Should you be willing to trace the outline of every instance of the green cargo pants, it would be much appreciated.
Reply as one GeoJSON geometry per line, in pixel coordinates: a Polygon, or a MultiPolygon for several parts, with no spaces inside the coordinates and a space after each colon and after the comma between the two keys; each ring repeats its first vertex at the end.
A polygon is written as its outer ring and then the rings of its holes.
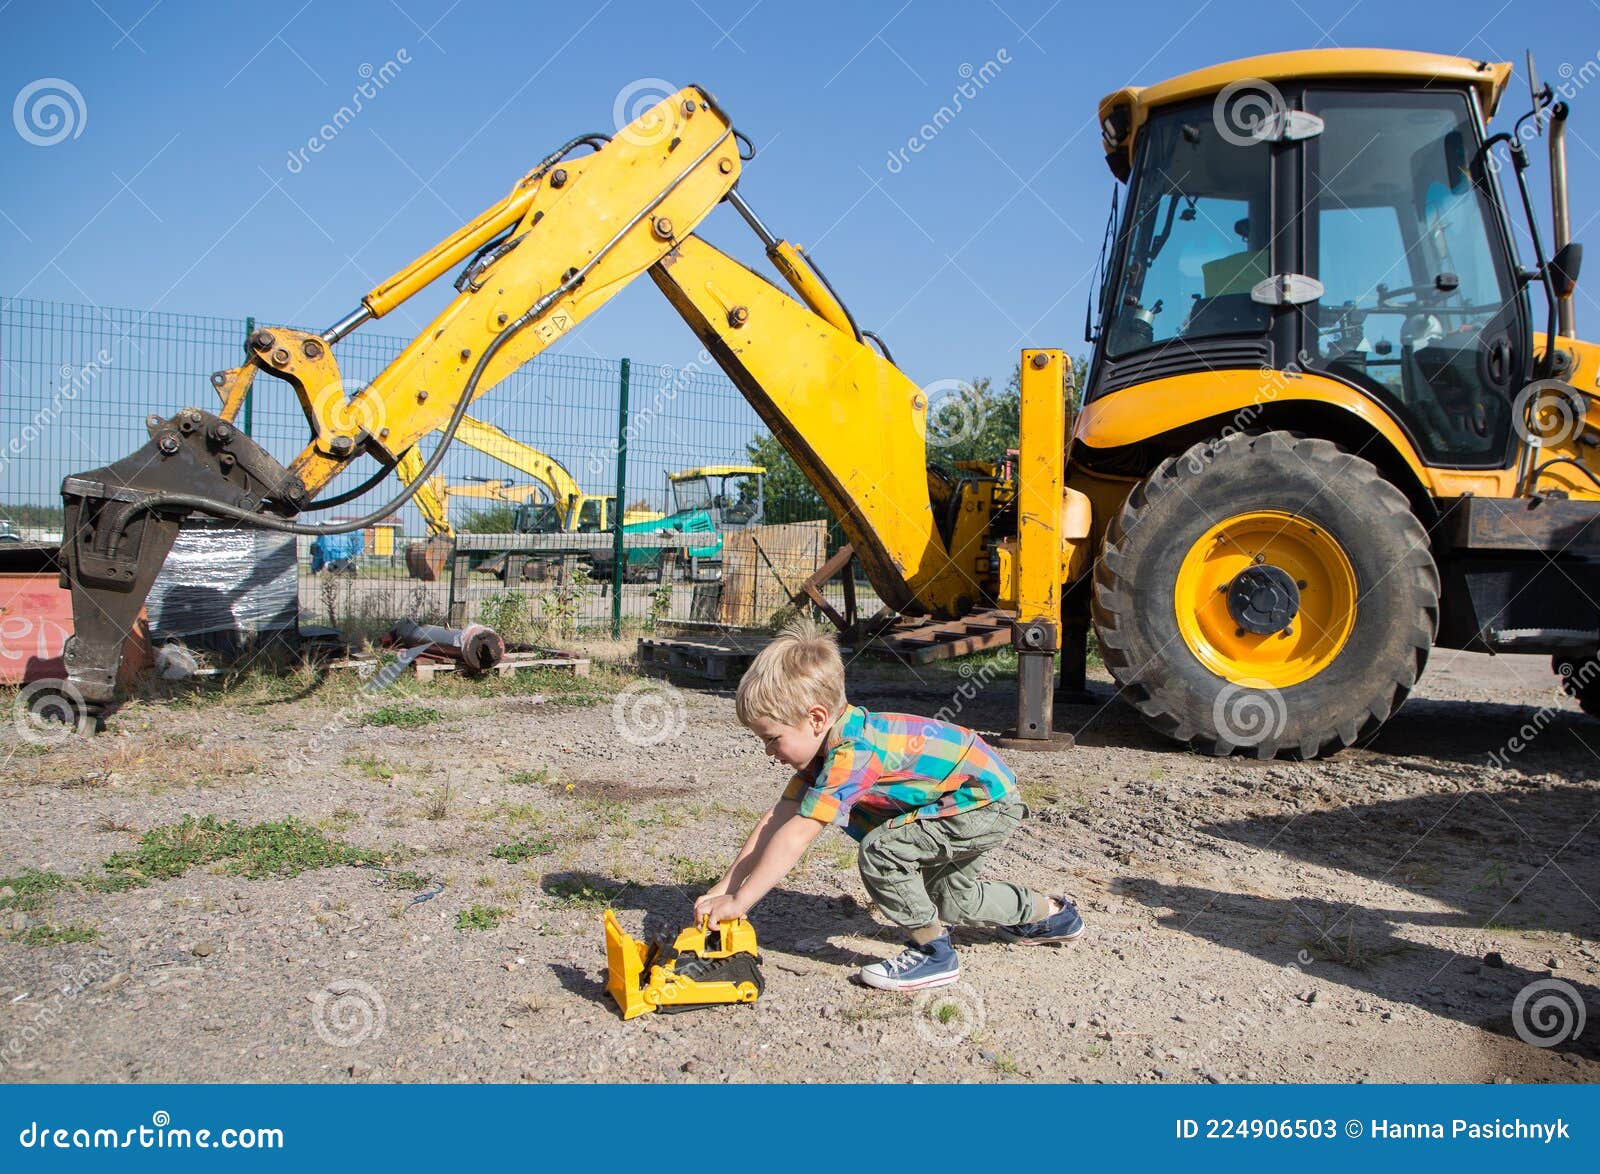
{"type": "Polygon", "coordinates": [[[944,818],[920,819],[895,827],[881,826],[868,833],[860,845],[858,860],[860,874],[868,893],[889,920],[907,929],[923,928],[938,920],[951,925],[1015,925],[1037,919],[1032,892],[1009,882],[979,881],[976,876],[984,855],[1003,843],[1027,815],[1027,808],[1013,796],[944,818]]]}

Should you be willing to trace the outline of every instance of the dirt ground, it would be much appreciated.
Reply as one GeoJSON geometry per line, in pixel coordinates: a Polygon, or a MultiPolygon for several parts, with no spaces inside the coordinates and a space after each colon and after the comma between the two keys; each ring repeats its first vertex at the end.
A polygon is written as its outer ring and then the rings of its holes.
{"type": "MultiPolygon", "coordinates": [[[[1028,949],[961,932],[962,984],[923,998],[876,993],[850,981],[857,966],[897,951],[897,936],[867,908],[849,839],[832,829],[755,913],[767,990],[756,1004],[623,1022],[605,992],[601,908],[609,903],[634,935],[675,931],[786,776],[735,723],[730,691],[692,682],[656,683],[601,665],[587,681],[551,676],[510,687],[447,680],[367,697],[351,677],[247,680],[223,696],[185,694],[129,705],[100,737],[47,746],[12,740],[0,776],[0,1076],[9,1081],[1593,1081],[1600,1077],[1600,726],[1559,695],[1545,659],[1436,652],[1419,692],[1370,747],[1311,764],[1208,759],[1158,740],[1119,702],[1060,706],[1057,724],[1080,735],[1074,750],[1012,756],[1034,815],[995,860],[993,872],[1077,899],[1089,933],[1071,948],[1028,949]],[[260,824],[296,818],[331,840],[380,853],[329,866],[254,878],[239,856],[202,860],[164,880],[104,864],[185,815],[260,824]]],[[[916,671],[852,664],[851,699],[872,708],[932,713],[967,691],[959,720],[993,733],[1013,715],[1012,679],[969,662],[916,671]]]]}

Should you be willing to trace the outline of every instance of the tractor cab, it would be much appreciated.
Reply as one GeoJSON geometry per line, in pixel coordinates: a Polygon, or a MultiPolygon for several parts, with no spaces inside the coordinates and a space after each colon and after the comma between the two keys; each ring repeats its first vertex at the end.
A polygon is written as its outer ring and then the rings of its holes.
{"type": "Polygon", "coordinates": [[[1204,70],[1148,89],[1128,88],[1106,98],[1101,108],[1109,164],[1127,186],[1126,213],[1109,249],[1088,399],[1180,374],[1230,369],[1317,374],[1368,397],[1400,427],[1425,464],[1450,468],[1504,468],[1513,458],[1512,400],[1530,379],[1533,351],[1529,307],[1484,130],[1511,67],[1415,53],[1331,50],[1281,54],[1204,70]]]}
{"type": "Polygon", "coordinates": [[[703,511],[709,514],[716,529],[742,528],[761,524],[764,516],[764,477],[767,470],[761,466],[736,466],[728,465],[697,468],[667,475],[668,498],[673,514],[703,511]]]}

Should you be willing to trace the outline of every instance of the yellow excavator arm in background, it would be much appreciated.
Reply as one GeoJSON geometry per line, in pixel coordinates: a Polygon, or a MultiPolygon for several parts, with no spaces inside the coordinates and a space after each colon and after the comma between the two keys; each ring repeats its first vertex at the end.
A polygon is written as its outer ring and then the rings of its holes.
{"type": "MultiPolygon", "coordinates": [[[[466,418],[471,401],[556,341],[647,270],[833,510],[880,598],[894,610],[952,618],[998,596],[984,532],[955,515],[985,507],[959,492],[935,502],[925,464],[928,402],[922,390],[870,344],[813,265],[793,246],[770,233],[735,189],[741,172],[740,138],[708,93],[690,86],[665,99],[612,138],[580,136],[546,158],[501,201],[363,297],[361,307],[321,334],[271,327],[252,334],[246,364],[211,377],[223,407],[215,416],[192,407],[165,421],[151,417],[151,443],[124,461],[65,480],[64,580],[72,586],[78,633],[67,656],[70,679],[92,707],[110,700],[122,643],[185,515],[197,512],[291,533],[314,534],[371,523],[404,503],[405,493],[368,517],[324,528],[290,520],[359,454],[375,456],[385,468],[362,488],[318,504],[338,504],[377,484],[389,467],[401,467],[422,496],[450,441],[485,429],[466,418]],[[455,298],[371,384],[347,398],[332,349],[339,340],[463,263],[455,298]],[[287,469],[231,426],[256,375],[264,371],[291,384],[313,429],[313,440],[287,469]],[[694,228],[724,200],[746,219],[798,300],[694,235],[694,228]],[[435,430],[442,436],[431,457],[417,465],[416,444],[435,430]],[[954,550],[945,545],[935,504],[950,534],[972,536],[954,550]]],[[[558,502],[569,501],[577,485],[552,461],[558,502]]],[[[1060,582],[1060,561],[1035,572],[1060,582]]]]}

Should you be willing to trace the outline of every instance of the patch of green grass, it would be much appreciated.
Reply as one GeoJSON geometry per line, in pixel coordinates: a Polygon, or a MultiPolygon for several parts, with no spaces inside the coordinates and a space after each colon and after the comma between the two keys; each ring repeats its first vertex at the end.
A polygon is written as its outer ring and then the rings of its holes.
{"type": "Polygon", "coordinates": [[[485,930],[493,928],[509,914],[508,910],[498,907],[475,904],[469,908],[458,912],[456,926],[457,930],[485,930]]]}
{"type": "Polygon", "coordinates": [[[398,870],[385,874],[384,884],[388,887],[403,891],[419,891],[432,887],[435,878],[429,874],[411,870],[398,870]]]}
{"type": "Polygon", "coordinates": [[[681,885],[692,887],[708,887],[721,879],[724,870],[715,863],[678,856],[671,856],[669,862],[672,876],[675,882],[681,885]]]}
{"type": "Polygon", "coordinates": [[[592,886],[586,882],[575,880],[559,880],[548,883],[546,890],[558,907],[596,909],[606,907],[621,892],[620,888],[608,890],[592,886]]]}
{"type": "Polygon", "coordinates": [[[438,710],[424,706],[396,705],[384,705],[367,714],[362,718],[361,725],[386,727],[415,728],[431,724],[441,719],[441,715],[438,710]]]}
{"type": "Polygon", "coordinates": [[[46,870],[25,869],[17,875],[0,878],[0,889],[10,888],[14,895],[0,898],[0,909],[34,910],[42,906],[50,894],[65,887],[68,883],[67,878],[55,872],[46,870]]]}
{"type": "Polygon", "coordinates": [[[491,856],[513,863],[517,863],[533,857],[553,854],[556,850],[556,843],[548,835],[531,838],[526,838],[496,847],[491,852],[491,856]]]}
{"type": "Polygon", "coordinates": [[[344,765],[358,769],[368,778],[379,781],[388,781],[393,779],[397,773],[394,767],[376,755],[366,754],[349,756],[344,761],[344,765]]]}
{"type": "Polygon", "coordinates": [[[310,870],[349,864],[379,863],[382,854],[330,839],[320,830],[293,819],[249,825],[208,816],[199,820],[187,815],[179,823],[156,827],[146,832],[134,850],[114,854],[103,864],[105,875],[90,885],[105,891],[140,887],[154,880],[173,879],[198,866],[221,862],[229,874],[256,879],[268,876],[292,876],[310,870]]]}
{"type": "Polygon", "coordinates": [[[88,943],[98,939],[98,928],[77,924],[64,927],[58,927],[47,925],[37,925],[11,935],[11,940],[24,945],[41,947],[72,943],[88,943]]]}
{"type": "Polygon", "coordinates": [[[516,771],[504,780],[508,785],[523,786],[539,786],[547,784],[550,780],[550,771],[546,767],[516,771]]]}

